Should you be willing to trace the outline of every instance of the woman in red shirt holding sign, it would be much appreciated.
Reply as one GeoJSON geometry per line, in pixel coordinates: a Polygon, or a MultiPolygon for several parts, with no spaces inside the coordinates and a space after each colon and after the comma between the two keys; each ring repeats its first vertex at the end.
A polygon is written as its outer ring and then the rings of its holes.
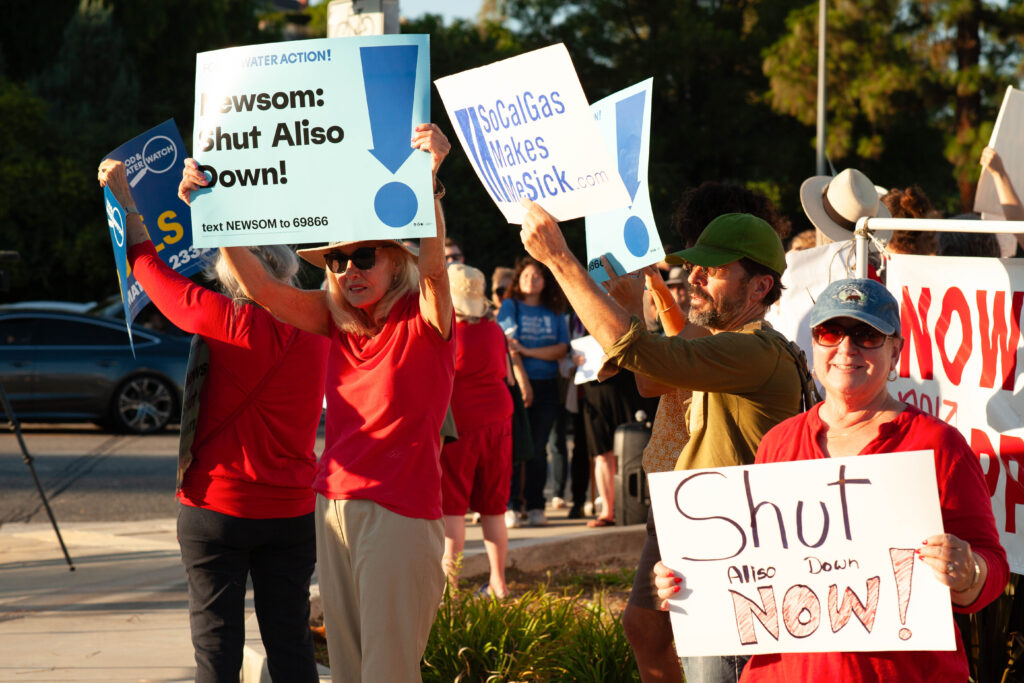
{"type": "MultiPolygon", "coordinates": [[[[887,389],[887,378],[894,378],[902,344],[899,305],[880,283],[865,278],[834,281],[821,293],[810,315],[815,375],[826,391],[826,399],[808,411],[782,422],[762,437],[755,464],[933,449],[944,534],[928,537],[917,550],[917,558],[931,568],[937,580],[949,587],[954,612],[975,613],[998,597],[1006,584],[1009,571],[1005,551],[1000,545],[984,477],[977,458],[958,430],[896,399],[887,389]]],[[[967,681],[969,673],[963,642],[956,627],[956,651],[829,652],[752,655],[743,672],[741,681],[922,681],[967,681]]],[[[656,583],[663,606],[679,591],[679,580],[661,562],[655,567],[656,583]]]]}
{"type": "MultiPolygon", "coordinates": [[[[396,239],[337,242],[318,248],[299,250],[299,256],[326,270],[327,291],[300,290],[271,278],[245,248],[226,248],[221,251],[249,297],[288,324],[330,338],[325,387],[327,404],[326,444],[314,478],[318,571],[333,680],[420,681],[420,661],[446,583],[441,561],[444,547],[439,459],[441,426],[451,397],[455,364],[454,317],[444,255],[444,221],[439,201],[445,192],[435,174],[451,145],[435,124],[420,124],[413,129],[412,147],[432,154],[437,236],[421,240],[418,256],[396,239]]],[[[208,183],[194,161],[187,161],[179,191],[185,196],[208,183]]]]}

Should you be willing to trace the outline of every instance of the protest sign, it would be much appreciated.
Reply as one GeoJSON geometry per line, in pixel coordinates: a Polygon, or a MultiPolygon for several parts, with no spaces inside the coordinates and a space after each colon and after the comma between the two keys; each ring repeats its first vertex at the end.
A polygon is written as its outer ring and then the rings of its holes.
{"type": "Polygon", "coordinates": [[[668,603],[679,656],[727,655],[787,652],[926,650],[955,650],[949,589],[936,580],[931,569],[914,555],[922,539],[943,532],[932,451],[911,452],[650,474],[649,481],[662,561],[684,579],[679,592],[668,603]]]}
{"type": "Polygon", "coordinates": [[[586,235],[588,270],[595,282],[604,282],[608,276],[600,260],[602,256],[606,257],[618,276],[661,261],[665,255],[656,226],[649,196],[648,171],[650,136],[650,119],[653,79],[648,79],[592,104],[591,109],[607,148],[615,155],[619,175],[629,193],[631,202],[629,206],[598,214],[589,214],[586,218],[586,235]]]}
{"type": "Polygon", "coordinates": [[[597,379],[598,373],[602,366],[602,361],[604,353],[602,348],[593,336],[589,335],[572,340],[570,344],[573,355],[582,357],[583,363],[577,366],[574,378],[574,384],[580,385],[597,379]]]}
{"type": "Polygon", "coordinates": [[[537,202],[559,222],[630,205],[631,199],[603,142],[565,45],[558,44],[440,79],[435,82],[465,153],[489,194],[510,224],[522,223],[525,212],[519,201],[524,197],[537,202]]]}
{"type": "Polygon", "coordinates": [[[899,364],[899,375],[892,389],[899,399],[952,425],[962,433],[979,458],[989,488],[996,525],[1012,571],[1024,574],[1024,414],[1024,394],[1018,364],[1021,352],[1020,320],[1024,303],[1024,263],[1014,259],[965,258],[894,255],[888,268],[887,287],[900,303],[902,333],[905,340],[899,364]]]}
{"type": "Polygon", "coordinates": [[[429,37],[424,35],[388,35],[295,41],[225,49],[197,54],[194,156],[211,180],[210,187],[193,193],[192,214],[195,243],[200,246],[309,243],[339,240],[399,239],[436,236],[430,155],[410,147],[413,126],[429,122],[429,37]]]}
{"type": "MultiPolygon", "coordinates": [[[[177,188],[181,178],[182,162],[187,155],[184,143],[172,118],[121,145],[104,157],[123,162],[133,199],[158,253],[166,264],[180,274],[187,277],[199,271],[205,263],[203,258],[208,250],[193,247],[190,208],[177,197],[177,188]]],[[[122,285],[122,296],[125,300],[128,322],[133,321],[150,300],[129,269],[122,285]]]]}
{"type": "Polygon", "coordinates": [[[104,187],[105,209],[121,294],[130,346],[134,358],[134,346],[131,331],[131,318],[129,314],[129,306],[125,293],[127,289],[127,279],[126,216],[124,209],[114,196],[109,187],[104,187]]]}
{"type": "MultiPolygon", "coordinates": [[[[990,137],[989,146],[996,150],[1003,162],[1006,172],[1019,196],[1024,188],[1024,92],[1009,85],[990,137]]],[[[974,211],[984,214],[985,218],[994,217],[1001,218],[1003,213],[991,174],[987,172],[982,172],[976,190],[974,205],[974,211]]]]}

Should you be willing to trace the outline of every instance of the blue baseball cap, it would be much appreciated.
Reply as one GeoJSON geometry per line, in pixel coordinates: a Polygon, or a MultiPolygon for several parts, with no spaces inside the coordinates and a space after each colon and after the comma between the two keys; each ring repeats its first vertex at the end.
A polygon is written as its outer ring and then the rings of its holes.
{"type": "Polygon", "coordinates": [[[810,314],[810,327],[815,327],[834,318],[847,317],[866,323],[886,335],[901,335],[901,330],[899,306],[896,300],[884,286],[874,280],[857,278],[838,280],[830,283],[818,297],[810,314]]]}

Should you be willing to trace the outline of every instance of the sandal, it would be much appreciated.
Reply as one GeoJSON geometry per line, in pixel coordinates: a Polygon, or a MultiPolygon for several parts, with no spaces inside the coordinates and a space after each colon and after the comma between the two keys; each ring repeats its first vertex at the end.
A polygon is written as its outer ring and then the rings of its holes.
{"type": "Polygon", "coordinates": [[[616,523],[614,519],[604,518],[598,518],[587,522],[587,526],[590,528],[600,528],[612,526],[615,526],[616,523]]]}

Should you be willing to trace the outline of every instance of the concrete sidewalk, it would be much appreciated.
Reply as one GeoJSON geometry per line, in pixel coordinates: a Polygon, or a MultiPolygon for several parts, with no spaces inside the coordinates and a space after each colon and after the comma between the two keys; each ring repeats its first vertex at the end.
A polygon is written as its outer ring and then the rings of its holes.
{"type": "MultiPolygon", "coordinates": [[[[195,670],[189,633],[187,589],[176,540],[174,518],[122,523],[80,522],[59,525],[76,569],[69,571],[50,523],[6,524],[0,527],[0,681],[67,681],[166,682],[193,681],[195,670]]],[[[617,557],[637,558],[644,539],[644,527],[588,529],[584,520],[566,520],[564,510],[549,511],[550,526],[510,530],[509,565],[530,572],[566,561],[601,563],[617,557]]],[[[464,576],[487,573],[480,525],[468,525],[464,576]]],[[[262,649],[254,628],[255,619],[249,619],[244,682],[261,681],[262,649]]],[[[252,616],[251,590],[247,602],[247,615],[252,616]]]]}

